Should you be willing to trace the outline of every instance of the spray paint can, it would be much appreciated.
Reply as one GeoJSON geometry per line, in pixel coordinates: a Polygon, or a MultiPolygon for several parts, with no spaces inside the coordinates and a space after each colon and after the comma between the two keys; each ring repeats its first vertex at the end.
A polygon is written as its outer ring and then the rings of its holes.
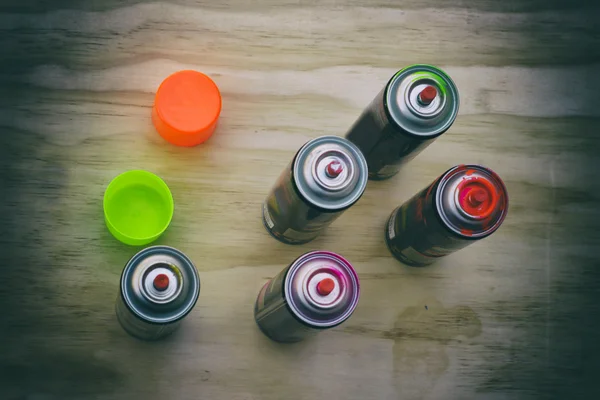
{"type": "Polygon", "coordinates": [[[289,244],[299,244],[306,243],[316,238],[319,234],[362,196],[368,180],[367,164],[359,149],[345,138],[334,136],[322,136],[308,142],[299,150],[290,164],[282,173],[263,204],[263,223],[268,232],[279,241],[289,244]]]}
{"type": "Polygon", "coordinates": [[[257,297],[254,312],[255,320],[262,332],[276,342],[295,342],[300,341],[321,331],[341,324],[350,317],[357,305],[359,298],[359,280],[357,274],[349,262],[339,255],[325,251],[312,251],[301,256],[265,284],[257,297]]]}
{"type": "Polygon", "coordinates": [[[402,165],[411,160],[441,135],[451,127],[458,113],[459,105],[458,90],[450,77],[440,69],[427,65],[413,65],[397,72],[363,112],[347,133],[346,137],[360,148],[367,161],[370,180],[381,180],[390,178],[398,172],[402,165]]]}
{"type": "Polygon", "coordinates": [[[178,250],[165,246],[153,246],[139,252],[131,258],[124,268],[121,276],[120,291],[115,307],[117,318],[124,330],[133,336],[145,340],[155,340],[165,337],[178,329],[183,319],[192,309],[196,303],[200,290],[200,281],[196,268],[187,256],[178,250]]]}
{"type": "Polygon", "coordinates": [[[459,165],[450,169],[438,178],[430,185],[392,212],[387,224],[385,234],[388,247],[394,257],[406,265],[421,266],[430,264],[436,260],[490,235],[499,228],[506,216],[508,208],[508,195],[504,183],[496,173],[485,167],[478,165],[459,165]]]}

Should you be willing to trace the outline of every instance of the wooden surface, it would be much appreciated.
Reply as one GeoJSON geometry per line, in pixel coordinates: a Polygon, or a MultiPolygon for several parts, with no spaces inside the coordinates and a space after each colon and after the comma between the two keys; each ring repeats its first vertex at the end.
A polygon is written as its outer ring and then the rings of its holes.
{"type": "Polygon", "coordinates": [[[213,399],[217,400],[296,399],[598,399],[599,300],[598,183],[600,34],[597,3],[576,1],[362,0],[334,1],[244,0],[147,2],[139,1],[6,1],[0,7],[0,190],[1,262],[0,307],[0,398],[9,400],[104,399],[213,399]],[[342,135],[395,70],[417,61],[441,66],[455,79],[461,94],[461,112],[453,127],[390,181],[369,183],[366,194],[319,239],[297,248],[273,241],[261,225],[260,206],[271,185],[302,143],[323,134],[342,135]],[[137,250],[120,244],[105,230],[101,205],[104,188],[120,171],[144,168],[162,176],[172,189],[177,209],[170,230],[156,243],[172,245],[187,253],[197,265],[203,283],[199,302],[178,333],[161,343],[142,343],[127,336],[116,322],[113,310],[121,268],[137,250]],[[391,210],[448,168],[457,163],[483,163],[503,176],[511,196],[508,217],[498,233],[427,268],[409,268],[391,259],[383,241],[383,226],[391,210]],[[300,254],[313,249],[327,249],[345,255],[358,269],[362,286],[360,305],[348,323],[297,345],[276,345],[262,336],[253,322],[252,305],[262,284],[300,254]],[[218,131],[208,143],[190,150],[169,146],[154,131],[149,117],[154,92],[166,75],[187,67],[209,74],[223,91],[223,109],[218,131]]]}

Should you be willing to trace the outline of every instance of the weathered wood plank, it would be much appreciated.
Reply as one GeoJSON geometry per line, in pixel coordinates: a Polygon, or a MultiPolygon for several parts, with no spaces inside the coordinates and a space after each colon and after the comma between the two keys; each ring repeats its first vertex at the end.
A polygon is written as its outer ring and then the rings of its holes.
{"type": "Polygon", "coordinates": [[[448,65],[549,65],[600,62],[600,37],[593,24],[599,9],[592,7],[573,9],[524,12],[481,12],[474,7],[441,9],[432,4],[426,8],[386,8],[370,6],[321,8],[312,3],[298,3],[285,7],[249,9],[240,8],[210,9],[195,5],[179,5],[164,3],[140,3],[132,6],[99,11],[60,10],[39,14],[0,13],[0,47],[5,47],[8,59],[39,63],[41,55],[64,62],[77,68],[108,67],[162,58],[188,63],[219,67],[244,65],[249,69],[282,69],[310,70],[323,67],[352,65],[394,67],[417,62],[448,65]]]}

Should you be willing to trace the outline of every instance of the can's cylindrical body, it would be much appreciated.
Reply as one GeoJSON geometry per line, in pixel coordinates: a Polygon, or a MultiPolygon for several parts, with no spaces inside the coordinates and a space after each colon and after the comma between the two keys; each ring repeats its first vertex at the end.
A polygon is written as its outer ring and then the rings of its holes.
{"type": "Polygon", "coordinates": [[[334,327],[342,323],[350,317],[357,305],[359,298],[359,282],[357,274],[349,262],[337,254],[324,251],[312,251],[301,256],[265,284],[259,293],[255,305],[254,313],[256,322],[263,333],[274,341],[283,342],[295,342],[300,341],[322,330],[334,327]]]}
{"type": "Polygon", "coordinates": [[[263,223],[270,234],[282,242],[289,244],[299,244],[306,243],[316,238],[319,234],[362,196],[368,180],[367,164],[359,149],[345,138],[334,136],[322,136],[308,142],[299,150],[290,164],[282,173],[263,204],[263,223]]]}
{"type": "Polygon", "coordinates": [[[441,70],[435,67],[426,65],[413,65],[397,72],[362,113],[346,134],[346,138],[358,146],[367,160],[370,180],[381,180],[390,178],[398,172],[402,165],[411,160],[439,136],[449,129],[457,116],[459,105],[459,96],[457,88],[451,78],[441,70]]]}
{"type": "Polygon", "coordinates": [[[505,185],[498,175],[490,169],[477,165],[459,165],[450,169],[428,186],[402,205],[393,211],[386,226],[385,236],[388,247],[394,257],[405,264],[416,266],[428,265],[438,259],[492,234],[499,228],[506,216],[508,208],[508,196],[505,185]]]}
{"type": "Polygon", "coordinates": [[[124,330],[133,336],[145,340],[155,340],[163,338],[178,329],[183,319],[192,309],[196,303],[200,290],[200,280],[196,269],[192,262],[181,252],[173,248],[165,246],[154,246],[145,249],[134,255],[124,268],[121,276],[120,291],[115,307],[117,318],[124,330]]]}

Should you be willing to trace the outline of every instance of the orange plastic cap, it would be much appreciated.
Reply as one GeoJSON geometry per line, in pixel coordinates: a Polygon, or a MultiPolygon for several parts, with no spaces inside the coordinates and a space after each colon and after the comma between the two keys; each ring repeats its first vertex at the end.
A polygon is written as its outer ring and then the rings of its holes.
{"type": "Polygon", "coordinates": [[[221,110],[222,103],[220,92],[216,84],[207,76],[199,72],[191,70],[182,70],[171,75],[162,82],[157,91],[152,112],[152,121],[159,134],[166,140],[173,144],[180,146],[195,146],[207,140],[214,133],[221,110]]]}

